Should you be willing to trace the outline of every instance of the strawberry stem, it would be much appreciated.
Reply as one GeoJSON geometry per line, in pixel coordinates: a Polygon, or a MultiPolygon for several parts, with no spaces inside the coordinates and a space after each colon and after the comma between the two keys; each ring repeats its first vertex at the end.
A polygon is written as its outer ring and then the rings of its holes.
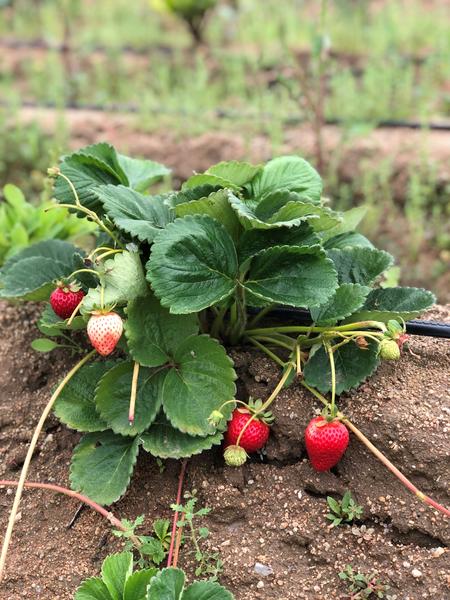
{"type": "Polygon", "coordinates": [[[59,171],[58,176],[62,177],[68,184],[71,190],[75,200],[75,205],[71,204],[64,204],[60,203],[53,208],[61,207],[65,207],[73,210],[75,208],[80,211],[84,213],[88,216],[104,231],[120,246],[120,242],[116,235],[106,226],[100,218],[95,211],[88,209],[81,204],[77,191],[72,182],[66,175],[59,171]]]}
{"type": "Polygon", "coordinates": [[[295,340],[287,336],[280,337],[270,336],[262,336],[258,335],[247,339],[255,339],[261,341],[263,341],[274,344],[291,351],[295,348],[295,340]]]}
{"type": "Polygon", "coordinates": [[[331,404],[329,405],[331,418],[334,418],[336,410],[335,406],[336,384],[336,374],[335,367],[334,354],[330,344],[328,340],[323,344],[328,355],[330,363],[331,375],[331,404]]]}
{"type": "Polygon", "coordinates": [[[259,415],[265,412],[270,405],[275,399],[283,388],[286,382],[289,378],[293,369],[297,367],[294,362],[290,362],[287,366],[286,370],[275,388],[272,393],[266,401],[261,407],[258,411],[254,412],[250,419],[246,422],[239,435],[236,442],[236,446],[240,445],[241,438],[252,421],[259,415]]]}
{"type": "Polygon", "coordinates": [[[268,348],[264,345],[255,339],[256,338],[249,337],[248,340],[249,342],[258,348],[262,351],[281,367],[284,367],[285,363],[283,360],[268,348]]]}
{"type": "Polygon", "coordinates": [[[110,255],[119,253],[123,253],[123,250],[121,249],[117,249],[107,251],[96,257],[96,261],[100,261],[110,255]]]}
{"type": "Polygon", "coordinates": [[[134,364],[132,379],[130,400],[129,413],[129,425],[132,426],[134,422],[135,416],[135,407],[136,401],[138,380],[140,364],[136,361],[134,364]]]}
{"type": "Polygon", "coordinates": [[[96,351],[94,349],[84,357],[71,369],[60,383],[51,397],[43,412],[37,425],[28,449],[19,480],[4,539],[0,559],[0,582],[2,581],[9,545],[11,540],[12,534],[26,479],[31,461],[38,439],[46,420],[62,390],[79,369],[95,355],[96,351]]]}
{"type": "MultiPolygon", "coordinates": [[[[423,502],[439,511],[450,518],[450,512],[449,510],[421,492],[381,451],[377,449],[363,433],[342,413],[338,411],[337,416],[358,438],[402,483],[405,487],[419,498],[423,502]]],[[[307,389],[326,406],[329,404],[326,398],[316,390],[302,380],[301,384],[307,389]]]]}
{"type": "Polygon", "coordinates": [[[75,317],[79,311],[84,300],[84,297],[83,297],[78,304],[72,313],[67,322],[67,326],[70,326],[72,323],[75,317]]]}
{"type": "MultiPolygon", "coordinates": [[[[173,517],[171,538],[169,550],[168,555],[167,565],[168,569],[172,564],[172,561],[175,542],[178,520],[179,511],[175,511],[173,517]]],[[[177,493],[176,502],[177,506],[181,504],[181,500],[184,480],[185,475],[187,466],[187,459],[185,458],[182,462],[179,477],[177,493]]]]}
{"type": "MultiPolygon", "coordinates": [[[[78,500],[89,506],[98,513],[104,517],[116,528],[126,533],[127,529],[119,519],[110,512],[86,496],[64,487],[54,484],[35,482],[25,482],[24,485],[25,488],[41,489],[48,490],[65,495],[78,500]]],[[[17,487],[19,486],[19,482],[11,480],[0,480],[0,486],[17,487]]],[[[131,535],[130,539],[137,549],[141,547],[141,543],[135,535],[131,535]]]]}

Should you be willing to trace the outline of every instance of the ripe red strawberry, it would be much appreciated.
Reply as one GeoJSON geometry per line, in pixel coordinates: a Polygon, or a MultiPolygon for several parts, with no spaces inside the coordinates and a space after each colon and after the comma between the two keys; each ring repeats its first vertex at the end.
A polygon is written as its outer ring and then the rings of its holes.
{"type": "Polygon", "coordinates": [[[116,346],[122,334],[123,328],[123,323],[121,318],[116,312],[108,312],[94,311],[89,320],[87,326],[87,333],[92,345],[102,356],[106,356],[112,353],[116,346]]]}
{"type": "MultiPolygon", "coordinates": [[[[269,424],[258,418],[254,418],[244,432],[240,440],[239,445],[247,452],[251,453],[261,449],[266,443],[268,439],[270,431],[269,424]]],[[[225,435],[225,447],[236,445],[240,434],[245,425],[252,417],[253,411],[243,407],[234,410],[225,435]]]]}
{"type": "Polygon", "coordinates": [[[313,468],[317,471],[327,471],[338,463],[347,448],[349,441],[349,434],[345,425],[341,422],[337,420],[329,422],[321,415],[312,419],[309,423],[305,431],[305,442],[308,455],[313,468]]]}
{"type": "Polygon", "coordinates": [[[63,283],[58,283],[58,287],[53,291],[50,297],[50,303],[54,312],[61,318],[65,320],[71,316],[73,312],[85,295],[78,285],[72,283],[67,285],[63,283]]]}

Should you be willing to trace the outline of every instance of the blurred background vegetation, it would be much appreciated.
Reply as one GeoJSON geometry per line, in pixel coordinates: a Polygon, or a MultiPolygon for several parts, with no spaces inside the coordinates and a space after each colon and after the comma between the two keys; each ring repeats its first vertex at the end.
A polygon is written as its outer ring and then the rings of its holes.
{"type": "MultiPolygon", "coordinates": [[[[297,153],[312,160],[325,178],[327,195],[335,208],[346,208],[366,202],[371,209],[363,230],[374,242],[397,255],[401,283],[431,287],[443,302],[450,300],[450,216],[448,166],[450,155],[450,12],[448,0],[134,0],[0,0],[0,187],[10,182],[20,186],[31,204],[48,201],[43,173],[62,151],[99,140],[112,141],[120,150],[166,162],[173,168],[175,185],[192,171],[222,159],[241,158],[264,160],[281,153],[297,153]]],[[[9,204],[4,193],[1,203],[9,204]]]]}

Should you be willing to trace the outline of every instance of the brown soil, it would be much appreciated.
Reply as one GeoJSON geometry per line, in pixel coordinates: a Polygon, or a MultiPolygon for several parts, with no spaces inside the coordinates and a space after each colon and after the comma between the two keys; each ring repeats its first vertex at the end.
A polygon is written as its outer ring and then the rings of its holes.
{"type": "MultiPolygon", "coordinates": [[[[213,509],[208,521],[211,547],[219,549],[225,566],[221,581],[235,593],[236,600],[349,598],[337,574],[349,563],[366,573],[376,569],[397,600],[442,599],[449,597],[450,575],[448,567],[449,522],[420,503],[353,438],[342,462],[332,473],[315,474],[305,457],[302,432],[318,404],[297,385],[283,392],[274,408],[276,420],[264,460],[255,459],[240,470],[225,468],[218,449],[189,461],[186,489],[197,489],[201,503],[213,509]],[[348,488],[365,510],[362,522],[329,530],[326,519],[326,494],[339,498],[348,488]],[[257,562],[270,567],[274,574],[263,577],[254,571],[257,562]]],[[[342,398],[341,407],[368,436],[424,491],[443,503],[449,505],[449,403],[450,346],[448,341],[414,337],[410,345],[414,354],[405,353],[400,363],[384,364],[374,377],[357,391],[342,398]]],[[[121,547],[105,520],[86,508],[70,530],[67,526],[78,506],[74,500],[35,490],[25,492],[9,555],[7,575],[0,592],[0,600],[38,599],[69,600],[82,579],[98,573],[103,557],[121,547]]],[[[20,308],[1,303],[0,382],[3,392],[0,401],[0,477],[17,479],[32,432],[53,387],[73,361],[62,351],[55,351],[51,356],[36,354],[28,346],[37,333],[35,326],[37,308],[31,305],[20,308]]],[[[145,513],[147,529],[156,517],[170,517],[169,504],[175,500],[179,465],[171,460],[162,474],[153,459],[141,457],[128,492],[112,509],[117,516],[129,518],[145,513]]],[[[68,469],[71,451],[80,436],[66,429],[53,417],[48,420],[31,467],[30,480],[68,484],[68,469]]],[[[239,376],[239,396],[245,400],[249,395],[267,397],[280,375],[264,356],[242,348],[232,352],[239,376]]],[[[0,531],[4,532],[14,490],[0,490],[0,531]]],[[[426,316],[450,322],[450,308],[438,307],[426,316]]]]}

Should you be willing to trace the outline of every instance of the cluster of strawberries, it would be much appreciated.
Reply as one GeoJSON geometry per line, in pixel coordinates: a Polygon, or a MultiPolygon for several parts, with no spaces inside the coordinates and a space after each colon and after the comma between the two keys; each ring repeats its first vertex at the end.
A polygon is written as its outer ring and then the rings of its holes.
{"type": "MultiPolygon", "coordinates": [[[[342,457],[349,443],[349,435],[347,427],[337,419],[328,419],[323,416],[317,416],[310,421],[305,431],[305,445],[312,467],[317,471],[327,471],[337,464],[342,457]]],[[[237,407],[234,411],[225,436],[225,451],[224,455],[226,463],[231,466],[240,466],[246,461],[247,453],[253,453],[263,448],[269,438],[270,426],[263,420],[255,416],[251,409],[237,407]]]]}
{"type": "MultiPolygon", "coordinates": [[[[305,444],[311,464],[316,471],[327,471],[337,464],[342,457],[349,443],[349,435],[347,427],[337,419],[329,419],[323,416],[317,416],[310,421],[305,431],[305,444]]],[[[270,426],[264,417],[260,418],[256,417],[250,407],[235,408],[225,436],[225,461],[232,466],[240,466],[246,461],[247,453],[253,453],[263,448],[269,438],[270,426]]],[[[122,334],[123,324],[121,317],[114,311],[94,311],[88,321],[87,330],[88,336],[93,347],[103,356],[111,354],[115,348],[122,334]]],[[[56,314],[63,319],[68,319],[79,305],[84,296],[84,292],[75,286],[62,284],[52,292],[50,299],[51,306],[56,314]]]]}
{"type": "MultiPolygon", "coordinates": [[[[110,311],[93,311],[87,325],[87,333],[93,347],[103,356],[107,356],[113,352],[123,332],[123,323],[121,317],[116,312],[110,311]]],[[[50,297],[50,302],[53,310],[61,319],[68,319],[77,308],[85,295],[84,292],[75,285],[61,283],[52,293],[50,297]]]]}

